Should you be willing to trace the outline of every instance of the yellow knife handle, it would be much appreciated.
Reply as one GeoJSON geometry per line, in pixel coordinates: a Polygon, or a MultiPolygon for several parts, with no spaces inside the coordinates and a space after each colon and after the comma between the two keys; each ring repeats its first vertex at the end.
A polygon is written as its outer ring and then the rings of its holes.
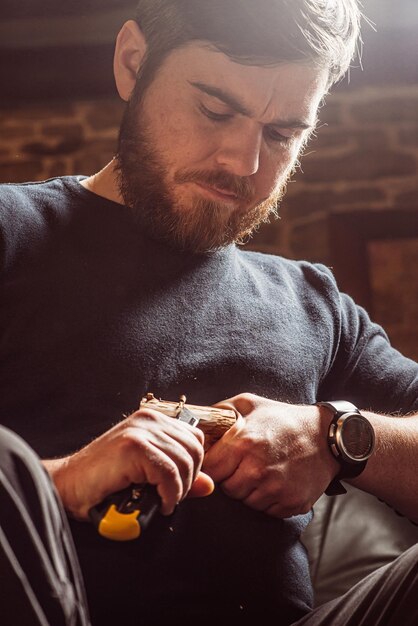
{"type": "Polygon", "coordinates": [[[101,536],[116,541],[127,541],[135,539],[147,528],[159,508],[161,501],[155,486],[148,484],[134,485],[111,495],[104,499],[101,503],[90,509],[89,516],[101,536]]]}

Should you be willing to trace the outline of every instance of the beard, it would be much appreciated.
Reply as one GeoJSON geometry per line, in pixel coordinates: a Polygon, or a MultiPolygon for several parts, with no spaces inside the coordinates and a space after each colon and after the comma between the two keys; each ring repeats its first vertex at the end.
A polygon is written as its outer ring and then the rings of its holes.
{"type": "Polygon", "coordinates": [[[268,198],[258,204],[254,200],[255,192],[250,178],[235,176],[227,172],[190,169],[178,170],[174,176],[174,185],[167,182],[167,168],[152,139],[143,120],[142,95],[136,91],[126,107],[120,128],[118,150],[115,159],[118,186],[125,203],[132,211],[135,220],[147,235],[176,249],[199,254],[214,251],[233,243],[244,244],[263,222],[268,222],[271,216],[277,217],[278,205],[285,192],[286,186],[293,170],[294,162],[276,183],[274,190],[268,198]],[[191,182],[201,183],[233,195],[237,201],[234,209],[224,202],[195,197],[186,205],[181,205],[175,200],[174,186],[191,182]]]}

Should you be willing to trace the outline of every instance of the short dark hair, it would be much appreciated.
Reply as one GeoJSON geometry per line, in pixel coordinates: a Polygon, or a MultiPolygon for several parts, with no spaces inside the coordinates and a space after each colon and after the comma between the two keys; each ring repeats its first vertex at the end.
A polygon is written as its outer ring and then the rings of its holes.
{"type": "MultiPolygon", "coordinates": [[[[356,51],[359,39],[361,14],[357,0],[139,0],[137,4],[136,20],[146,39],[148,46],[148,55],[143,70],[151,76],[170,51],[194,40],[206,41],[238,62],[253,65],[271,65],[286,61],[307,61],[329,70],[329,86],[345,74],[356,51]]],[[[143,75],[144,83],[149,81],[143,75]]]]}

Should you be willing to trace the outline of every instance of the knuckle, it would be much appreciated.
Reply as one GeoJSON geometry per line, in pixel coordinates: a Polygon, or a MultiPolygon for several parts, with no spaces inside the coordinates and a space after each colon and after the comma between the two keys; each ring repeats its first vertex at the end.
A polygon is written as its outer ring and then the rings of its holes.
{"type": "Polygon", "coordinates": [[[191,476],[193,469],[193,465],[188,459],[182,458],[177,458],[174,466],[175,470],[174,471],[177,477],[180,479],[180,476],[184,480],[189,476],[191,476]]]}
{"type": "Polygon", "coordinates": [[[252,393],[248,392],[243,392],[236,397],[240,399],[240,400],[249,404],[250,405],[255,406],[258,400],[258,396],[252,393]]]}
{"type": "Polygon", "coordinates": [[[203,462],[204,452],[203,443],[199,442],[194,437],[187,441],[182,443],[182,453],[179,457],[179,461],[183,465],[187,467],[192,467],[200,464],[203,462]]]}
{"type": "Polygon", "coordinates": [[[223,492],[229,497],[234,498],[234,489],[229,486],[228,485],[227,481],[220,483],[220,486],[223,492]]]}
{"type": "Polygon", "coordinates": [[[249,413],[254,410],[258,403],[259,398],[254,394],[247,392],[242,393],[237,395],[234,399],[234,403],[240,413],[244,415],[249,413]]]}
{"type": "Polygon", "coordinates": [[[267,468],[262,466],[253,466],[247,471],[248,478],[251,482],[252,483],[257,483],[264,482],[267,478],[269,476],[269,472],[267,468]]]}
{"type": "Polygon", "coordinates": [[[179,467],[173,462],[165,462],[160,468],[160,470],[163,475],[165,480],[174,483],[179,481],[179,467]]]}
{"type": "Polygon", "coordinates": [[[203,457],[204,452],[203,448],[204,442],[204,434],[200,431],[198,431],[199,435],[198,437],[192,436],[188,442],[187,440],[187,451],[194,457],[198,458],[203,457]]]}
{"type": "Polygon", "coordinates": [[[241,431],[243,432],[238,433],[237,437],[234,439],[233,444],[239,454],[240,454],[244,457],[246,457],[254,451],[255,441],[253,436],[249,433],[245,431],[241,431]]]}
{"type": "Polygon", "coordinates": [[[144,447],[145,443],[145,439],[140,431],[134,425],[126,427],[118,441],[120,447],[123,451],[127,453],[136,452],[144,447]]]}
{"type": "Polygon", "coordinates": [[[127,419],[132,419],[134,424],[138,419],[145,420],[155,421],[161,414],[154,410],[149,408],[140,408],[130,415],[127,419]]]}
{"type": "Polygon", "coordinates": [[[200,428],[195,428],[194,427],[193,432],[198,441],[201,446],[203,446],[205,438],[205,436],[203,432],[200,428]]]}

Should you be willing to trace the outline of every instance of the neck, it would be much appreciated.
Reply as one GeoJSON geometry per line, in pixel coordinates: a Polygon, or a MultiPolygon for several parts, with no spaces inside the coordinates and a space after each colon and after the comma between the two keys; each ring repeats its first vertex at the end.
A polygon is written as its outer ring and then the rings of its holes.
{"type": "Polygon", "coordinates": [[[95,194],[112,201],[120,204],[124,204],[124,201],[120,193],[117,182],[116,164],[114,159],[101,170],[88,178],[83,180],[80,184],[88,190],[95,194]]]}

